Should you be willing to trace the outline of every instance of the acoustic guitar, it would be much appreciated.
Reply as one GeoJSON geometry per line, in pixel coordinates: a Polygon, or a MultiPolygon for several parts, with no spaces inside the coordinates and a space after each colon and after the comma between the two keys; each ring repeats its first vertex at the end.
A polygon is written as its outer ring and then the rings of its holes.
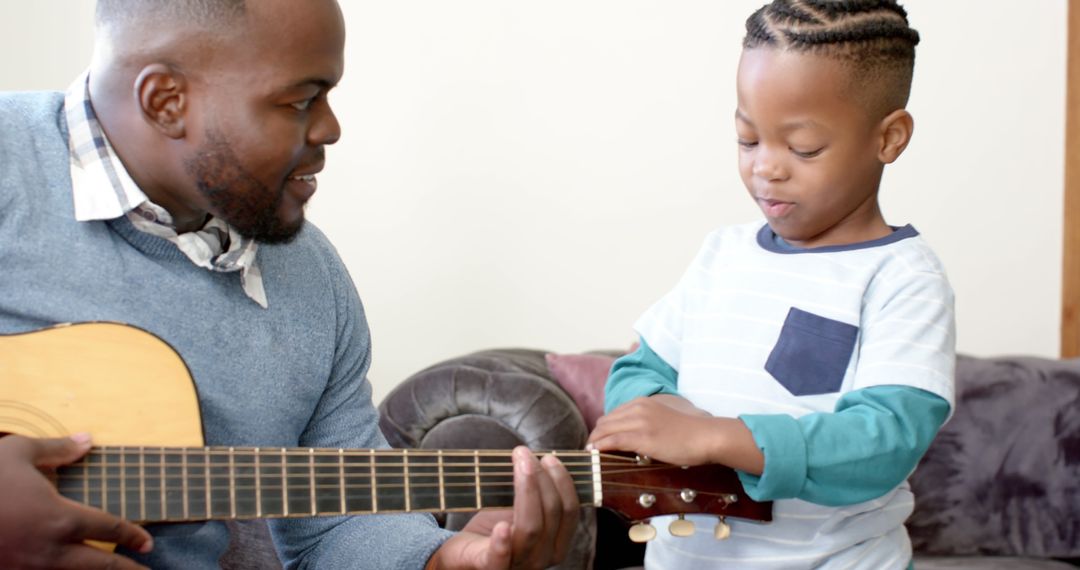
{"type": "MultiPolygon", "coordinates": [[[[180,522],[226,519],[359,515],[373,513],[473,511],[491,507],[513,506],[513,474],[510,450],[336,449],[332,448],[205,447],[195,384],[180,355],[159,337],[128,325],[102,322],[63,325],[31,332],[0,337],[0,432],[45,438],[89,431],[97,444],[82,460],[58,470],[55,485],[62,496],[139,523],[180,522]],[[145,389],[149,377],[154,389],[145,389]]],[[[582,505],[610,508],[634,525],[630,537],[643,542],[656,534],[644,521],[663,514],[680,514],[669,530],[678,536],[694,532],[692,524],[680,515],[702,512],[720,517],[715,532],[722,539],[728,532],[724,517],[771,521],[771,503],[750,500],[733,470],[719,465],[679,467],[625,454],[574,450],[539,451],[559,456],[573,478],[582,505]]]]}

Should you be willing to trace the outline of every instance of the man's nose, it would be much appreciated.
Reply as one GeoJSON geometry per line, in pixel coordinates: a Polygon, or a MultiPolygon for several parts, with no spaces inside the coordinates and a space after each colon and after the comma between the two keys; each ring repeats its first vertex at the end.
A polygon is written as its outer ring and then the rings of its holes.
{"type": "Polygon", "coordinates": [[[341,132],[340,125],[331,107],[327,104],[322,105],[318,116],[309,130],[308,135],[308,142],[313,146],[330,145],[336,143],[340,138],[341,132]]]}

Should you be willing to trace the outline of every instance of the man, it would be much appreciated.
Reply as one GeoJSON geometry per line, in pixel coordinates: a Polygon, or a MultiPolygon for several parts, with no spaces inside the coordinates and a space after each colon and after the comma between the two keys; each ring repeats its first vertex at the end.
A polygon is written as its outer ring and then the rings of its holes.
{"type": "MultiPolygon", "coordinates": [[[[96,48],[89,71],[65,93],[0,94],[0,333],[22,332],[65,321],[123,321],[157,334],[179,351],[197,383],[207,445],[360,448],[384,446],[365,375],[370,359],[369,337],[360,301],[342,264],[322,233],[304,221],[303,207],[316,189],[315,175],[323,168],[324,146],[336,142],[341,130],[326,98],[343,73],[344,24],[336,0],[98,0],[96,48]]],[[[568,473],[553,457],[538,463],[524,448],[514,453],[514,510],[481,513],[461,534],[447,533],[427,515],[392,515],[271,521],[276,546],[288,567],[451,568],[545,567],[563,558],[576,525],[578,502],[568,473]]],[[[229,539],[222,522],[164,525],[148,530],[59,497],[42,472],[80,458],[90,446],[86,435],[39,441],[10,435],[0,439],[0,568],[214,568],[229,539]],[[85,539],[119,543],[116,554],[85,547],[85,539]]]]}

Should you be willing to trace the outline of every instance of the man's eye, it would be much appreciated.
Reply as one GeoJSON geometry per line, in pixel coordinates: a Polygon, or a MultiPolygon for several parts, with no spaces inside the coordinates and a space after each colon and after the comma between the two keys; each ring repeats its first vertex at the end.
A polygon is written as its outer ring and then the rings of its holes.
{"type": "Polygon", "coordinates": [[[793,153],[801,158],[812,158],[819,155],[823,151],[825,147],[823,147],[810,151],[800,151],[793,148],[791,150],[793,153]]]}
{"type": "Polygon", "coordinates": [[[314,101],[314,97],[301,101],[290,103],[290,106],[299,111],[304,111],[308,110],[314,101]]]}

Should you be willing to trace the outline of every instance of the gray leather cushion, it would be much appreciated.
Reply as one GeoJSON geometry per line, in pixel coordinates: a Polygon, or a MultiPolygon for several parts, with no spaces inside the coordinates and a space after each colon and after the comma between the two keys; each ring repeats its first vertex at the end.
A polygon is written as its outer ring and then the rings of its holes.
{"type": "Polygon", "coordinates": [[[504,449],[522,443],[533,449],[579,449],[584,445],[587,435],[581,415],[571,399],[548,374],[542,351],[518,349],[484,351],[445,361],[418,372],[397,386],[380,404],[380,427],[393,447],[423,448],[434,449],[453,442],[460,449],[504,449]]]}
{"type": "Polygon", "coordinates": [[[1080,558],[1080,360],[1057,360],[1033,358],[1006,358],[984,359],[960,356],[957,365],[957,407],[954,415],[941,431],[910,480],[916,499],[916,509],[907,524],[916,553],[948,555],[981,555],[1080,558]]]}
{"type": "MultiPolygon", "coordinates": [[[[385,397],[380,405],[380,427],[392,447],[435,449],[507,449],[524,444],[534,450],[582,450],[588,434],[581,414],[568,394],[549,376],[543,351],[523,349],[498,349],[479,352],[445,361],[418,372],[401,383],[385,397]]],[[[555,568],[578,569],[591,567],[595,537],[595,511],[583,508],[577,533],[567,559],[555,568]]],[[[463,527],[471,517],[472,513],[451,513],[439,519],[446,528],[457,530],[463,527]]]]}

